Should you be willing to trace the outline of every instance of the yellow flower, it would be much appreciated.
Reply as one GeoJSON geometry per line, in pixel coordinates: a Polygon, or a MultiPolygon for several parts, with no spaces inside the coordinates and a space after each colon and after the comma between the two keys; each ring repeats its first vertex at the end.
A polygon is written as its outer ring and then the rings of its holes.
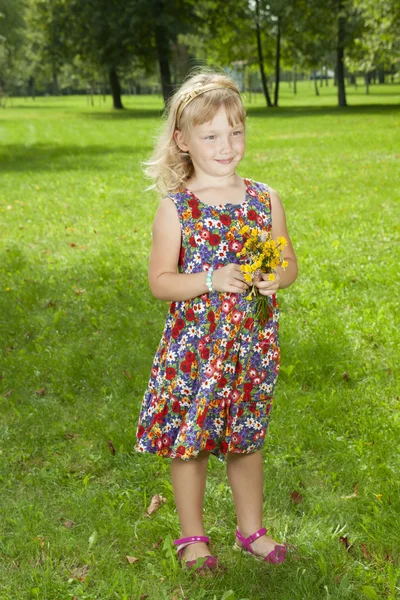
{"type": "Polygon", "coordinates": [[[250,228],[248,225],[246,225],[241,228],[240,232],[242,235],[248,232],[250,228]]]}
{"type": "Polygon", "coordinates": [[[272,273],[271,272],[268,276],[268,280],[273,281],[275,280],[275,275],[272,273]]]}
{"type": "Polygon", "coordinates": [[[246,297],[247,300],[252,300],[252,294],[251,293],[247,296],[246,297]]]}
{"type": "Polygon", "coordinates": [[[377,494],[376,497],[377,500],[380,500],[382,498],[382,494],[377,494]]]}
{"type": "Polygon", "coordinates": [[[287,260],[283,260],[282,263],[282,265],[281,265],[284,270],[288,265],[288,261],[287,260]]]}
{"type": "Polygon", "coordinates": [[[252,279],[253,279],[251,274],[247,273],[245,273],[244,276],[244,278],[247,283],[251,283],[252,279]]]}
{"type": "Polygon", "coordinates": [[[280,247],[285,247],[287,245],[287,241],[285,237],[279,236],[278,237],[278,243],[282,246],[280,247]]]}

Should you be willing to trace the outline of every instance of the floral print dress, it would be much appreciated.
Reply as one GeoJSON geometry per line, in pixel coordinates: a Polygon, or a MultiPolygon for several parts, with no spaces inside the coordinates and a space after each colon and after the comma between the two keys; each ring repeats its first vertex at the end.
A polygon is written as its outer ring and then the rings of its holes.
{"type": "MultiPolygon", "coordinates": [[[[254,303],[246,299],[246,294],[224,293],[214,291],[188,300],[171,302],[164,329],[154,360],[148,385],[143,398],[136,434],[135,451],[157,454],[162,457],[188,459],[196,457],[201,450],[212,452],[220,461],[225,461],[227,452],[238,453],[250,453],[262,448],[271,414],[274,388],[279,371],[280,355],[278,336],[279,309],[275,294],[269,297],[269,314],[267,323],[261,326],[254,315],[254,303]]],[[[218,205],[204,204],[187,188],[181,187],[169,195],[174,203],[180,218],[182,237],[178,272],[194,273],[242,261],[235,254],[244,246],[240,230],[244,225],[271,229],[271,207],[268,185],[245,178],[246,198],[241,204],[226,203],[218,205]]]]}

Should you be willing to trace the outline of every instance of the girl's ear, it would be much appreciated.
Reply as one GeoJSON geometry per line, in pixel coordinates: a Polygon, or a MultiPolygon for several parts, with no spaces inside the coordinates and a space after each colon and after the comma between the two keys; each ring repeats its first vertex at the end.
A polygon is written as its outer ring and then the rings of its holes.
{"type": "Polygon", "coordinates": [[[182,131],[178,129],[176,129],[174,133],[174,139],[178,146],[181,150],[187,152],[188,150],[188,146],[185,142],[182,131]]]}

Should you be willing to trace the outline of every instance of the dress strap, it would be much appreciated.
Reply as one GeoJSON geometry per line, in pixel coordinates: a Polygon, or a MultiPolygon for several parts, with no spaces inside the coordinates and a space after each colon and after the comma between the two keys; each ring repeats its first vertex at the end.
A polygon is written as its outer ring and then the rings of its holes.
{"type": "Polygon", "coordinates": [[[179,217],[182,218],[182,214],[188,207],[187,203],[188,199],[187,195],[183,188],[178,188],[177,192],[171,192],[166,195],[166,197],[170,198],[174,203],[178,213],[179,217]]]}

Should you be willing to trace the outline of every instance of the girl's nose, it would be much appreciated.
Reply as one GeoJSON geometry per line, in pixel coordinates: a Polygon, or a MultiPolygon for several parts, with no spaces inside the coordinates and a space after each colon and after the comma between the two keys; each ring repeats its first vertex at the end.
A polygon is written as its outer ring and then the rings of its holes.
{"type": "Polygon", "coordinates": [[[220,149],[219,149],[221,154],[227,153],[225,154],[227,154],[231,152],[231,140],[229,139],[223,139],[221,142],[220,149]]]}

